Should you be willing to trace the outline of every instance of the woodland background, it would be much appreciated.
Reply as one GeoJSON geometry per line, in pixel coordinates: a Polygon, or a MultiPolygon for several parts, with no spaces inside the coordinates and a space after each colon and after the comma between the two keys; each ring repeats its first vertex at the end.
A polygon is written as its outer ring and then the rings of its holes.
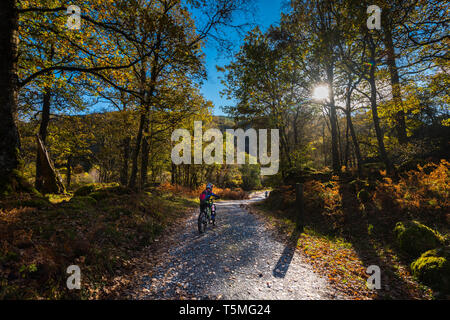
{"type": "Polygon", "coordinates": [[[258,209],[292,237],[296,215],[294,185],[302,181],[305,189],[306,231],[294,239],[336,286],[356,298],[447,298],[450,285],[449,234],[449,134],[449,3],[437,0],[375,1],[291,0],[281,15],[280,23],[263,33],[257,25],[233,25],[234,14],[251,10],[253,2],[244,0],[223,1],[137,0],[123,1],[91,0],[82,2],[81,30],[67,29],[67,1],[51,0],[22,1],[4,0],[0,5],[1,50],[0,55],[0,157],[1,229],[0,264],[2,298],[104,298],[112,294],[105,284],[122,269],[124,277],[131,257],[148,244],[170,224],[182,217],[186,208],[197,206],[196,198],[206,182],[214,183],[224,198],[243,199],[254,189],[272,189],[270,196],[258,209]],[[203,121],[206,128],[276,128],[280,130],[280,170],[277,175],[261,178],[258,165],[174,165],[171,161],[171,133],[180,127],[193,131],[193,121],[203,121]],[[230,64],[216,68],[223,73],[224,95],[237,102],[223,108],[226,116],[213,116],[213,104],[202,96],[199,89],[206,76],[204,50],[205,41],[214,41],[225,51],[234,53],[230,64]],[[386,266],[392,286],[376,293],[366,290],[363,267],[370,262],[386,266]],[[69,292],[64,288],[65,266],[76,260],[88,269],[88,287],[81,292],[69,292]],[[382,9],[380,30],[367,29],[367,6],[375,4],[382,9]],[[226,33],[232,28],[241,31],[245,42],[235,49],[226,33]],[[319,100],[313,96],[318,87],[327,87],[326,96],[319,100]],[[330,268],[328,261],[341,261],[342,268],[330,268]],[[46,150],[39,152],[38,138],[46,150]]]}

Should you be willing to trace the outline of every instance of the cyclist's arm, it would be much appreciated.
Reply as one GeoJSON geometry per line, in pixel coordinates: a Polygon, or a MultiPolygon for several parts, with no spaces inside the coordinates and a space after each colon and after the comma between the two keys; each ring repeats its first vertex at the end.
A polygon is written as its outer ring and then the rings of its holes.
{"type": "Polygon", "coordinates": [[[205,202],[206,201],[210,200],[211,197],[216,197],[214,198],[218,199],[221,197],[217,195],[211,192],[212,193],[207,194],[205,198],[205,202]]]}
{"type": "Polygon", "coordinates": [[[212,197],[213,195],[216,199],[220,199],[220,196],[216,194],[212,193],[212,197]]]}

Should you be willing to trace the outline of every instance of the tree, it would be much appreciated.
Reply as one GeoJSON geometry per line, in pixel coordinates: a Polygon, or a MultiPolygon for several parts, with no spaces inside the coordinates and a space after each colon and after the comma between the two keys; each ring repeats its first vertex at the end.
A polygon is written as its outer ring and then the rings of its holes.
{"type": "Polygon", "coordinates": [[[307,120],[314,111],[314,108],[308,108],[305,103],[305,97],[310,88],[301,70],[296,68],[292,53],[279,38],[279,30],[274,29],[263,35],[259,29],[255,28],[246,36],[245,43],[235,57],[234,61],[226,67],[226,89],[223,93],[238,101],[235,106],[226,107],[225,110],[238,121],[245,125],[250,125],[254,128],[278,128],[280,132],[281,166],[281,173],[284,179],[288,178],[289,169],[294,167],[292,156],[295,149],[302,148],[305,142],[301,140],[303,129],[302,123],[307,120]]]}
{"type": "MultiPolygon", "coordinates": [[[[2,121],[2,127],[1,136],[4,137],[0,146],[0,156],[1,176],[4,177],[1,183],[0,190],[4,190],[17,183],[20,170],[20,139],[17,128],[18,89],[24,86],[41,76],[57,70],[62,71],[88,73],[107,80],[99,73],[104,70],[123,69],[128,68],[139,62],[137,60],[123,64],[117,63],[117,61],[123,62],[121,56],[115,55],[111,56],[111,52],[104,50],[99,50],[92,55],[87,51],[83,51],[84,57],[90,56],[89,65],[75,65],[80,61],[59,62],[55,65],[45,66],[19,80],[18,66],[19,50],[19,16],[36,13],[47,14],[66,11],[66,6],[57,1],[56,6],[49,6],[48,1],[36,1],[17,4],[15,0],[2,1],[1,8],[1,20],[0,29],[2,33],[0,41],[3,51],[0,79],[0,91],[1,101],[0,117],[2,121]],[[109,57],[103,56],[99,53],[106,51],[109,57]]],[[[83,15],[83,19],[96,27],[106,31],[103,38],[108,38],[111,32],[121,32],[108,22],[111,17],[107,15],[110,11],[108,7],[100,1],[93,0],[90,4],[93,16],[97,16],[97,20],[83,15]]],[[[102,42],[97,40],[97,45],[101,47],[102,42]]],[[[30,23],[28,27],[39,27],[30,23]]],[[[91,33],[87,33],[89,37],[93,38],[91,33]]],[[[20,190],[20,184],[16,187],[20,190]]],[[[99,35],[98,31],[95,35],[99,35]]]]}
{"type": "Polygon", "coordinates": [[[19,156],[20,140],[17,125],[18,81],[17,73],[18,69],[17,61],[18,55],[17,49],[19,40],[18,37],[18,14],[14,0],[1,1],[0,8],[0,44],[2,50],[0,56],[0,156],[0,175],[2,178],[0,182],[0,192],[2,193],[8,189],[21,189],[22,186],[14,186],[17,181],[17,171],[20,167],[20,160],[19,156]]]}
{"type": "Polygon", "coordinates": [[[48,143],[50,152],[56,159],[55,164],[65,166],[66,170],[65,175],[66,179],[66,188],[70,190],[72,178],[72,169],[76,161],[85,158],[89,158],[92,153],[90,147],[94,138],[94,128],[86,117],[70,116],[63,116],[49,126],[48,143]]]}

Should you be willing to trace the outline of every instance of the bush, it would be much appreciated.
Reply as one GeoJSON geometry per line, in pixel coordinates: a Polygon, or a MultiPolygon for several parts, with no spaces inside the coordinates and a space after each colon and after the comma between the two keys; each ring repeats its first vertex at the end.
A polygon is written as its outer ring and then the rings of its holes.
{"type": "Polygon", "coordinates": [[[244,164],[239,168],[240,174],[241,172],[242,183],[241,187],[245,190],[249,191],[250,190],[257,190],[262,188],[260,172],[260,166],[258,165],[244,164]]]}
{"type": "Polygon", "coordinates": [[[362,168],[365,175],[365,176],[373,178],[381,178],[380,171],[385,170],[385,164],[382,162],[370,162],[372,163],[367,163],[363,164],[362,168]]]}
{"type": "Polygon", "coordinates": [[[293,206],[295,202],[295,191],[292,187],[288,186],[282,186],[282,187],[275,189],[270,192],[269,196],[266,200],[266,205],[271,209],[281,210],[285,210],[293,206]]]}
{"type": "Polygon", "coordinates": [[[444,293],[450,293],[450,248],[449,246],[427,251],[411,264],[411,269],[414,276],[417,277],[420,281],[434,289],[441,291],[444,293]]]}
{"type": "Polygon", "coordinates": [[[401,250],[408,254],[412,258],[416,258],[426,251],[433,249],[440,246],[444,244],[444,238],[436,231],[416,221],[412,221],[404,224],[401,222],[397,223],[394,229],[398,244],[401,250]]]}
{"type": "Polygon", "coordinates": [[[404,172],[408,171],[417,170],[418,166],[424,166],[427,164],[426,161],[425,161],[421,159],[411,159],[401,163],[398,168],[399,173],[400,172],[404,172]]]}
{"type": "Polygon", "coordinates": [[[233,200],[240,200],[247,199],[248,197],[248,193],[239,188],[232,190],[227,188],[225,189],[216,191],[216,193],[222,198],[220,199],[233,200]]]}
{"type": "MultiPolygon", "coordinates": [[[[342,196],[340,192],[340,185],[337,177],[333,176],[331,180],[323,183],[319,181],[315,180],[307,181],[304,185],[304,192],[305,210],[312,210],[320,212],[324,212],[324,209],[327,214],[334,214],[339,211],[339,209],[342,205],[342,196]]],[[[295,202],[295,191],[292,197],[295,202]]]]}
{"type": "Polygon", "coordinates": [[[396,208],[402,210],[406,210],[410,212],[418,212],[422,211],[429,212],[434,211],[433,213],[437,218],[441,218],[443,213],[449,211],[450,205],[450,163],[445,160],[441,160],[440,164],[429,163],[423,167],[419,166],[414,170],[403,173],[398,181],[394,181],[390,178],[386,176],[386,172],[382,172],[383,177],[383,181],[377,184],[374,200],[382,207],[391,211],[396,208]]]}

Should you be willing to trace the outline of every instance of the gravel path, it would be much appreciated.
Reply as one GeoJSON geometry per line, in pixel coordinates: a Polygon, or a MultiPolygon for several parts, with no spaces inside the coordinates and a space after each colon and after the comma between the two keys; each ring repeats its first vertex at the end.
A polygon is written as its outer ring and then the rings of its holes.
{"type": "Polygon", "coordinates": [[[313,272],[312,267],[304,261],[298,251],[277,239],[267,228],[261,218],[247,212],[241,205],[254,201],[261,200],[261,192],[250,200],[217,202],[217,227],[209,226],[205,234],[199,235],[197,229],[197,211],[188,219],[184,228],[171,238],[171,244],[168,251],[160,253],[160,258],[152,270],[142,277],[139,298],[150,299],[271,299],[345,299],[337,295],[324,278],[313,272]]]}

